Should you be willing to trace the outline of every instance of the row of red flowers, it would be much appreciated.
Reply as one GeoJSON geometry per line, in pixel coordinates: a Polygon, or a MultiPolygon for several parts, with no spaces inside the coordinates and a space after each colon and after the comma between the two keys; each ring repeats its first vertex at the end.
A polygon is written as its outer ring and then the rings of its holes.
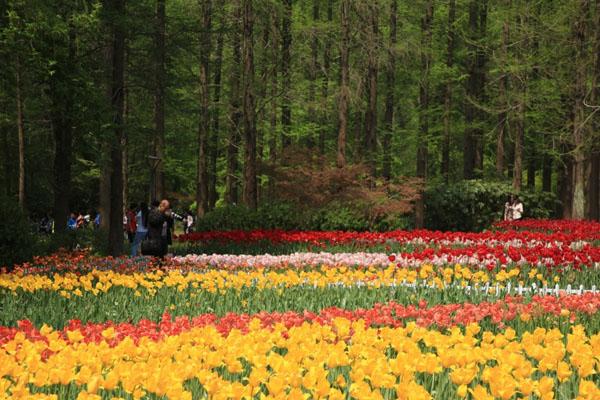
{"type": "MultiPolygon", "coordinates": [[[[287,329],[307,322],[321,324],[331,324],[338,316],[350,320],[363,319],[367,326],[381,326],[400,327],[411,321],[415,321],[417,325],[425,327],[433,325],[444,328],[478,322],[487,319],[501,328],[507,323],[518,318],[525,320],[545,316],[568,316],[573,323],[580,315],[592,315],[597,313],[600,308],[600,294],[587,293],[582,295],[548,296],[535,296],[527,303],[523,297],[509,296],[495,302],[447,304],[428,307],[425,301],[421,300],[418,305],[404,306],[393,301],[383,304],[377,304],[371,309],[347,310],[335,307],[328,308],[316,313],[306,311],[301,313],[291,311],[270,313],[266,312],[251,315],[230,313],[220,318],[214,314],[202,314],[195,317],[181,316],[173,318],[168,312],[164,313],[160,323],[142,319],[138,324],[109,322],[84,324],[78,320],[71,320],[64,329],[57,331],[58,335],[67,341],[74,341],[72,332],[78,332],[82,335],[77,340],[96,343],[106,340],[113,346],[128,337],[138,343],[141,337],[156,341],[171,335],[176,335],[198,327],[213,326],[222,334],[227,335],[233,328],[247,333],[250,322],[254,319],[259,319],[263,327],[272,327],[276,324],[283,324],[287,329]],[[105,330],[112,328],[108,337],[105,330]]],[[[12,340],[19,331],[31,340],[48,341],[46,329],[38,330],[30,321],[24,320],[19,322],[17,327],[0,327],[0,346],[12,340]]]]}
{"type": "Polygon", "coordinates": [[[265,241],[276,244],[293,243],[302,243],[315,246],[352,244],[357,243],[374,245],[390,243],[419,243],[424,244],[439,243],[443,244],[502,243],[513,244],[534,242],[535,243],[564,243],[568,244],[579,241],[593,241],[600,240],[600,223],[587,221],[524,220],[517,223],[501,223],[496,226],[501,230],[476,233],[472,232],[446,232],[423,230],[379,232],[325,231],[298,231],[264,230],[242,231],[238,230],[197,232],[178,236],[178,241],[183,242],[190,242],[249,243],[265,241]],[[529,227],[532,229],[522,230],[529,227]]]}

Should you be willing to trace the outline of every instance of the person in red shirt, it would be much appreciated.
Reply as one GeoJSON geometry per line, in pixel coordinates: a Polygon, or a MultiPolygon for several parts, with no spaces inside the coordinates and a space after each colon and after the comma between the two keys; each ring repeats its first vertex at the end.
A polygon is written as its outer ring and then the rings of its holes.
{"type": "Polygon", "coordinates": [[[136,219],[136,208],[137,208],[135,204],[131,204],[129,208],[126,213],[126,232],[130,243],[133,243],[135,236],[137,228],[136,219]]]}

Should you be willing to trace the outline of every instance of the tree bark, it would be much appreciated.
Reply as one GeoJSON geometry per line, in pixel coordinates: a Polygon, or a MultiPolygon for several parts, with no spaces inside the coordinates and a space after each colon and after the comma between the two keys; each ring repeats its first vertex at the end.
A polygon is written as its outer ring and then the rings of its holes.
{"type": "MultiPolygon", "coordinates": [[[[329,121],[329,107],[328,109],[329,87],[330,62],[331,54],[330,56],[331,40],[328,34],[326,35],[325,39],[325,43],[323,47],[323,66],[322,70],[323,72],[321,92],[322,97],[321,118],[321,126],[319,130],[319,141],[318,139],[319,155],[324,156],[326,151],[325,147],[326,143],[326,132],[328,131],[329,121]]],[[[328,0],[327,5],[327,17],[328,27],[330,27],[333,20],[333,0],[328,0]]]]}
{"type": "Polygon", "coordinates": [[[471,43],[469,47],[469,73],[466,90],[467,97],[465,107],[465,124],[463,162],[463,174],[465,179],[472,179],[480,176],[483,164],[483,138],[481,124],[481,111],[478,106],[484,97],[486,56],[482,46],[481,40],[485,37],[487,18],[487,0],[472,0],[469,4],[469,30],[471,43]]]}
{"type": "MultiPolygon", "coordinates": [[[[238,164],[238,150],[240,143],[240,124],[242,113],[241,109],[240,86],[240,76],[241,66],[237,63],[233,63],[230,78],[230,123],[226,153],[226,177],[225,202],[230,205],[238,204],[238,180],[237,175],[239,167],[238,164]]],[[[241,50],[240,46],[241,42],[240,34],[240,30],[234,28],[232,38],[232,52],[234,60],[241,60],[241,50]]],[[[242,0],[237,0],[235,5],[234,14],[234,20],[237,24],[241,24],[241,6],[239,2],[242,0]]]]}
{"type": "Polygon", "coordinates": [[[223,28],[222,26],[217,38],[216,56],[214,68],[214,91],[212,116],[213,128],[211,136],[209,172],[208,203],[209,210],[214,209],[218,198],[217,186],[218,176],[217,163],[220,151],[219,146],[220,124],[220,107],[221,93],[222,67],[224,40],[223,28]]]}
{"type": "Polygon", "coordinates": [[[199,100],[198,156],[197,163],[197,187],[196,191],[197,217],[203,217],[208,210],[208,148],[210,129],[210,100],[209,81],[210,77],[209,72],[211,45],[211,23],[212,11],[211,0],[203,0],[201,4],[202,22],[202,30],[200,40],[200,72],[199,81],[200,85],[199,90],[200,95],[199,100]]]}
{"type": "Polygon", "coordinates": [[[243,199],[244,204],[250,208],[255,209],[257,206],[257,181],[256,158],[256,138],[254,86],[254,64],[253,41],[253,30],[254,16],[252,0],[242,0],[243,10],[243,37],[242,46],[243,74],[243,118],[245,145],[244,160],[244,176],[243,199]]]}
{"type": "Polygon", "coordinates": [[[151,168],[154,168],[154,182],[152,183],[153,189],[151,195],[151,200],[161,199],[165,197],[165,182],[164,173],[165,151],[165,107],[166,63],[165,37],[166,31],[166,21],[165,0],[156,0],[154,43],[154,77],[155,81],[154,94],[154,141],[152,158],[150,160],[151,168]]]}
{"type": "Polygon", "coordinates": [[[318,35],[318,29],[317,25],[320,17],[319,8],[319,4],[320,0],[313,0],[312,9],[312,17],[313,25],[311,31],[311,38],[310,42],[311,56],[309,66],[308,110],[308,118],[312,125],[312,129],[317,133],[317,138],[313,140],[313,135],[310,135],[308,139],[308,147],[312,150],[316,142],[318,142],[320,137],[320,132],[322,128],[318,123],[318,115],[316,111],[316,89],[318,65],[318,52],[319,48],[318,35]]]}
{"type": "Polygon", "coordinates": [[[18,184],[18,199],[20,207],[23,209],[25,208],[25,163],[24,116],[22,92],[22,69],[20,56],[16,54],[16,92],[17,114],[18,142],[19,165],[18,184]]]}
{"type": "Polygon", "coordinates": [[[376,134],[377,112],[377,90],[378,68],[378,45],[379,35],[377,2],[372,2],[368,7],[368,26],[366,27],[368,44],[367,51],[368,64],[367,67],[367,77],[366,81],[368,101],[364,124],[365,128],[364,140],[364,144],[366,156],[366,162],[372,177],[376,175],[376,149],[377,139],[376,134]]]}
{"type": "Polygon", "coordinates": [[[339,124],[337,139],[337,167],[342,168],[346,166],[346,145],[348,118],[349,84],[349,56],[350,34],[349,22],[350,16],[350,0],[341,0],[340,18],[341,24],[340,59],[340,69],[341,75],[338,116],[339,124]]]}
{"type": "MultiPolygon", "coordinates": [[[[278,15],[274,10],[271,15],[270,37],[272,42],[271,47],[271,70],[270,93],[271,100],[270,121],[269,157],[271,163],[275,163],[277,159],[277,112],[278,106],[277,102],[278,84],[279,45],[278,34],[278,15]]],[[[271,179],[270,186],[272,187],[273,183],[271,179]]]]}
{"type": "MultiPolygon", "coordinates": [[[[428,0],[426,3],[425,13],[421,21],[421,75],[419,93],[419,133],[417,146],[417,166],[416,173],[417,177],[422,179],[423,186],[425,186],[427,179],[429,122],[428,118],[429,106],[429,79],[431,64],[432,36],[432,27],[434,12],[433,0],[428,0]]],[[[416,202],[415,207],[415,225],[418,229],[424,227],[424,195],[423,191],[420,197],[416,202]]]]}
{"type": "Polygon", "coordinates": [[[391,0],[390,5],[389,37],[388,50],[388,61],[386,67],[386,95],[384,121],[385,128],[382,145],[383,149],[383,155],[382,176],[388,182],[391,178],[391,149],[392,139],[394,132],[395,97],[396,77],[396,56],[397,34],[397,0],[391,0]]]}
{"type": "Polygon", "coordinates": [[[585,219],[585,170],[586,152],[584,140],[586,132],[584,102],[586,94],[587,64],[586,44],[587,36],[587,22],[589,7],[589,0],[578,0],[579,14],[574,24],[573,29],[575,48],[575,56],[574,65],[575,69],[574,86],[574,94],[572,140],[574,148],[573,155],[574,162],[573,169],[573,186],[572,219],[585,219]]]}
{"type": "Polygon", "coordinates": [[[110,2],[112,37],[112,58],[111,103],[113,115],[113,122],[114,136],[111,141],[111,146],[110,150],[111,158],[110,203],[109,242],[108,248],[110,256],[121,256],[123,249],[123,200],[122,195],[123,187],[122,164],[122,153],[120,147],[123,135],[123,112],[124,98],[123,93],[124,85],[125,31],[122,21],[126,13],[124,0],[113,0],[110,2]]]}
{"type": "Polygon", "coordinates": [[[283,92],[281,110],[282,136],[282,146],[285,150],[291,143],[291,102],[291,56],[292,34],[291,30],[292,18],[292,0],[283,0],[282,36],[282,47],[281,68],[282,74],[283,92]]]}
{"type": "MultiPolygon", "coordinates": [[[[441,172],[445,183],[449,184],[450,165],[450,161],[451,127],[450,127],[452,104],[452,78],[448,77],[445,85],[444,98],[444,107],[443,124],[444,128],[442,148],[442,153],[441,172]]],[[[456,10],[456,4],[455,0],[449,0],[448,11],[447,55],[446,66],[449,72],[452,70],[454,63],[454,51],[456,36],[454,27],[456,10]]]]}
{"type": "MultiPolygon", "coordinates": [[[[591,167],[589,179],[588,197],[589,211],[589,218],[595,220],[600,220],[600,146],[594,141],[591,159],[591,167]]],[[[594,47],[595,61],[592,96],[592,104],[597,105],[600,103],[600,0],[596,0],[595,3],[595,38],[594,47]]],[[[592,129],[596,132],[600,132],[600,115],[597,111],[592,121],[592,129]]]]}
{"type": "Polygon", "coordinates": [[[496,147],[496,174],[500,177],[504,177],[505,163],[505,139],[508,135],[508,109],[509,109],[507,92],[509,83],[509,77],[507,69],[508,61],[508,48],[510,35],[509,26],[509,21],[505,20],[503,24],[503,28],[501,54],[504,67],[502,74],[499,80],[499,97],[501,110],[498,117],[498,133],[496,147]]]}
{"type": "Polygon", "coordinates": [[[517,116],[515,124],[515,128],[513,174],[513,179],[512,186],[515,191],[520,191],[522,186],[523,156],[524,123],[525,104],[523,98],[519,100],[517,107],[517,116]]]}
{"type": "Polygon", "coordinates": [[[552,192],[552,158],[548,155],[544,155],[543,161],[542,172],[542,190],[545,192],[552,192]]]}

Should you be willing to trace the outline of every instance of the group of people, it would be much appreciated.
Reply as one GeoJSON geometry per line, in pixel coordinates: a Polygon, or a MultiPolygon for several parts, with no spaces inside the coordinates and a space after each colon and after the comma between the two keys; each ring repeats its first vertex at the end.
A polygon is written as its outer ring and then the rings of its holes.
{"type": "Polygon", "coordinates": [[[165,199],[159,202],[155,200],[149,208],[146,203],[142,202],[139,206],[131,205],[124,215],[124,229],[131,244],[131,249],[130,254],[133,258],[139,254],[154,256],[162,258],[167,254],[169,245],[172,244],[172,234],[175,219],[183,221],[184,225],[184,231],[188,232],[192,229],[193,223],[193,218],[189,212],[185,218],[172,211],[168,200],[165,199]]]}
{"type": "Polygon", "coordinates": [[[523,205],[520,199],[516,195],[512,195],[509,199],[505,204],[504,211],[504,221],[517,221],[522,219],[524,210],[523,205]]]}

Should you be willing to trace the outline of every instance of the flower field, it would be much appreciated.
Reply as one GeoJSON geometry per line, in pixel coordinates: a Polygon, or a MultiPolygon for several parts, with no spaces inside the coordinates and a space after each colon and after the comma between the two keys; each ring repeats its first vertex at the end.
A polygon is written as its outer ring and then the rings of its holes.
{"type": "Polygon", "coordinates": [[[160,264],[146,258],[103,258],[84,253],[62,253],[37,259],[0,274],[0,398],[65,399],[381,399],[600,399],[600,248],[600,223],[567,221],[524,221],[497,225],[491,232],[475,233],[415,231],[382,233],[261,231],[196,233],[179,238],[179,250],[197,248],[196,254],[179,254],[160,264]],[[214,249],[228,249],[229,253],[213,254],[214,249]]]}

